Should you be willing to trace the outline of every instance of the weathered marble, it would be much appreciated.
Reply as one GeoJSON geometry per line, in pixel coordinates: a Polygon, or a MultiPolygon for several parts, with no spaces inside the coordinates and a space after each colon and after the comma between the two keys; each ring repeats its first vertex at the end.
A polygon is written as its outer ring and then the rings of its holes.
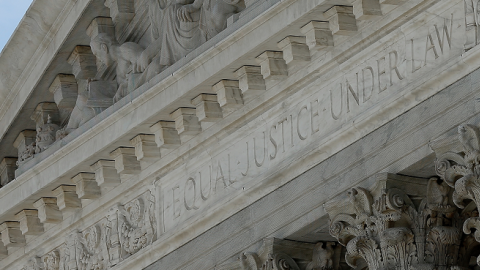
{"type": "MultiPolygon", "coordinates": [[[[478,125],[477,94],[480,62],[473,2],[461,0],[444,1],[424,0],[244,1],[202,0],[173,2],[140,0],[84,1],[34,0],[64,7],[54,15],[57,22],[45,21],[44,38],[27,66],[20,62],[21,74],[13,68],[15,84],[0,76],[13,91],[0,90],[0,132],[4,135],[0,141],[0,205],[0,235],[0,269],[75,269],[257,269],[270,270],[365,269],[474,269],[479,243],[468,229],[477,227],[478,210],[475,197],[478,127],[463,124],[459,143],[451,143],[452,128],[464,121],[478,125]],[[435,178],[433,154],[426,144],[439,136],[441,140],[431,145],[455,169],[446,173],[437,168],[441,179],[435,178]],[[475,201],[464,206],[464,199],[475,201]]],[[[0,54],[0,66],[15,50],[7,45],[6,55],[0,54]]],[[[26,17],[32,17],[38,7],[34,4],[26,17]]]]}

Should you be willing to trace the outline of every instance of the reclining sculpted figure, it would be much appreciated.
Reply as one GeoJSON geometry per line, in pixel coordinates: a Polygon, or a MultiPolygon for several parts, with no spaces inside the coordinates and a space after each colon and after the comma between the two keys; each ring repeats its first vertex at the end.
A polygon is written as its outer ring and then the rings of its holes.
{"type": "Polygon", "coordinates": [[[143,50],[141,46],[133,42],[126,42],[120,45],[113,36],[105,33],[101,33],[91,40],[91,48],[93,53],[101,62],[107,66],[112,66],[115,62],[117,63],[116,70],[116,78],[118,86],[118,89],[114,97],[114,102],[118,101],[129,93],[128,84],[128,74],[133,73],[139,73],[141,72],[138,65],[137,66],[138,59],[143,50]]]}

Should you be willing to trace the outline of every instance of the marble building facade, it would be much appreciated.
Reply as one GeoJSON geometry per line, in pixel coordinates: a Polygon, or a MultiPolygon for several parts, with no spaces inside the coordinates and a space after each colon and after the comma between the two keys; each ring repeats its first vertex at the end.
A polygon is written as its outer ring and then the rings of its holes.
{"type": "Polygon", "coordinates": [[[473,0],[123,0],[35,0],[0,56],[0,269],[38,270],[177,269],[256,270],[385,269],[480,269],[479,207],[480,203],[480,42],[479,1],[473,0]]]}

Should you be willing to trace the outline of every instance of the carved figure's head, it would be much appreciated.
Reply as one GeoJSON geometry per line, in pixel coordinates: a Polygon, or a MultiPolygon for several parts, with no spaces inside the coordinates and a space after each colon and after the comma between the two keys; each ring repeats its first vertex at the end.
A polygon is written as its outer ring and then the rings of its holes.
{"type": "Polygon", "coordinates": [[[101,62],[107,66],[111,66],[115,60],[112,53],[114,51],[114,47],[119,46],[119,44],[113,36],[105,33],[99,33],[96,37],[92,39],[90,43],[91,49],[93,53],[101,62]]]}

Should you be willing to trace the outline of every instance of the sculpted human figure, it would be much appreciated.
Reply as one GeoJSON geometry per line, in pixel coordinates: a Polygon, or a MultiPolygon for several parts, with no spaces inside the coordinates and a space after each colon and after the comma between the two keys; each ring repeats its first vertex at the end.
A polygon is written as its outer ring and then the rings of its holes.
{"type": "Polygon", "coordinates": [[[120,45],[112,35],[102,33],[93,38],[90,45],[93,53],[99,60],[107,66],[110,66],[117,62],[116,73],[116,78],[118,85],[118,89],[113,101],[116,102],[128,94],[128,82],[127,75],[130,73],[140,73],[141,71],[137,64],[138,60],[143,49],[140,45],[132,42],[126,42],[120,45]]]}
{"type": "Polygon", "coordinates": [[[67,125],[61,129],[57,131],[56,136],[56,140],[62,139],[89,120],[93,118],[95,115],[94,111],[89,107],[87,105],[88,98],[87,85],[87,80],[78,80],[78,94],[76,102],[69,119],[67,125]]]}
{"type": "Polygon", "coordinates": [[[184,57],[190,52],[226,28],[227,18],[244,8],[244,2],[240,0],[170,0],[150,0],[149,5],[149,15],[151,23],[151,33],[153,41],[141,55],[138,61],[139,70],[144,71],[143,78],[147,80],[184,57]]]}
{"type": "Polygon", "coordinates": [[[199,16],[199,11],[192,15],[193,19],[188,22],[180,21],[177,17],[177,11],[184,5],[193,3],[193,0],[149,0],[149,16],[151,24],[151,34],[153,41],[142,53],[139,58],[137,65],[140,71],[144,71],[145,81],[182,58],[192,50],[201,45],[205,40],[198,26],[199,16]]]}
{"type": "Polygon", "coordinates": [[[234,14],[240,12],[244,7],[242,0],[195,0],[192,4],[184,5],[178,11],[178,17],[180,21],[186,22],[190,22],[194,21],[193,14],[201,9],[200,21],[199,26],[206,40],[210,39],[226,28],[227,24],[227,19],[234,14]]]}
{"type": "Polygon", "coordinates": [[[475,46],[480,42],[480,11],[479,0],[465,0],[465,11],[466,33],[466,37],[465,50],[469,50],[475,46]]]}
{"type": "Polygon", "coordinates": [[[164,67],[160,65],[160,54],[162,42],[162,26],[164,14],[164,11],[167,6],[168,2],[165,0],[150,0],[147,2],[148,8],[148,14],[150,22],[151,42],[147,48],[143,51],[137,61],[137,65],[142,72],[148,69],[151,70],[144,75],[146,81],[164,69],[164,67]]]}
{"type": "Polygon", "coordinates": [[[205,37],[199,29],[200,12],[196,11],[191,14],[191,20],[187,21],[180,20],[177,16],[178,11],[185,5],[192,4],[193,0],[175,0],[174,2],[169,2],[165,9],[162,24],[161,40],[160,63],[161,66],[170,66],[184,57],[194,49],[198,47],[206,41],[205,37]]]}

